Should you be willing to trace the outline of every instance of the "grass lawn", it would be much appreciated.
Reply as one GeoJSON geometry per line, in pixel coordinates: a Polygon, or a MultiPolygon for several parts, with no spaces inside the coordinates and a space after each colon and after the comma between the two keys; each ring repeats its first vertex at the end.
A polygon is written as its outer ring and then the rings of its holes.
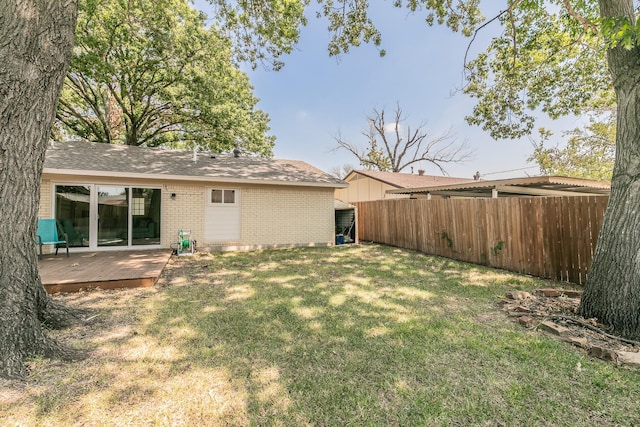
{"type": "Polygon", "coordinates": [[[56,297],[72,305],[92,309],[96,316],[89,324],[51,333],[68,344],[90,350],[90,358],[76,363],[39,360],[29,361],[30,374],[26,382],[0,382],[0,425],[41,426],[204,426],[228,425],[247,426],[368,426],[387,425],[410,426],[581,426],[640,425],[640,371],[593,359],[554,338],[517,326],[500,311],[497,302],[509,290],[554,286],[548,282],[385,246],[365,245],[235,253],[200,254],[173,259],[156,288],[86,292],[56,297]]]}

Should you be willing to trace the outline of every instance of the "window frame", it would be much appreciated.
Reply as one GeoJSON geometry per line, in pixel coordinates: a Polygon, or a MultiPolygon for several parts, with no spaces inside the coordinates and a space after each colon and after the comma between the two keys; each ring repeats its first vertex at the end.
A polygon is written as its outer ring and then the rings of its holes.
{"type": "Polygon", "coordinates": [[[209,206],[223,207],[224,206],[238,206],[238,197],[239,193],[238,189],[234,188],[226,188],[216,187],[214,188],[208,188],[208,195],[207,202],[209,206]],[[221,191],[222,193],[221,202],[212,202],[213,196],[213,191],[221,191]],[[226,192],[233,192],[233,203],[225,202],[226,198],[226,192]]]}

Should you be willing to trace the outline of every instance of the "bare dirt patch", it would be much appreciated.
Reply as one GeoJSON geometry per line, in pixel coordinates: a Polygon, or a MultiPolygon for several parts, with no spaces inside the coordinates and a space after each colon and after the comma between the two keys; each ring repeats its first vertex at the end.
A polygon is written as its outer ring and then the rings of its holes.
{"type": "Polygon", "coordinates": [[[590,356],[620,364],[640,367],[640,342],[625,339],[608,333],[606,326],[600,323],[595,319],[585,319],[577,314],[582,292],[574,290],[560,289],[538,289],[532,293],[521,291],[509,291],[501,302],[502,308],[515,321],[525,327],[531,329],[539,330],[557,337],[563,341],[584,350],[590,356]]]}

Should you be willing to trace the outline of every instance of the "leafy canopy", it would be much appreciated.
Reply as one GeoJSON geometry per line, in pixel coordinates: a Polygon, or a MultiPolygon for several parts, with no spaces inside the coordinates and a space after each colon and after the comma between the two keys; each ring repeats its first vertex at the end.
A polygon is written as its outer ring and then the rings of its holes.
{"type": "MultiPolygon", "coordinates": [[[[427,24],[443,24],[470,37],[487,30],[494,22],[500,24],[500,34],[493,38],[487,49],[466,63],[466,84],[463,91],[477,100],[473,113],[467,120],[489,132],[493,138],[515,138],[533,133],[536,115],[542,112],[555,119],[568,114],[580,114],[613,105],[614,96],[605,58],[606,49],[620,45],[629,48],[635,44],[640,24],[625,18],[599,19],[597,2],[558,0],[536,1],[514,0],[505,2],[504,9],[486,21],[481,11],[479,0],[395,0],[393,5],[423,16],[427,24]]],[[[214,28],[219,27],[232,41],[233,48],[214,30],[209,31],[207,40],[195,36],[205,32],[201,22],[190,26],[199,31],[184,31],[187,42],[182,47],[223,45],[224,49],[215,49],[218,56],[223,55],[227,64],[232,60],[268,64],[277,70],[282,66],[281,55],[291,52],[299,37],[299,28],[307,23],[306,12],[311,6],[311,0],[209,0],[214,6],[214,28]]],[[[172,23],[150,38],[125,29],[118,23],[131,21],[131,13],[123,20],[122,12],[126,4],[143,2],[85,0],[88,9],[93,10],[94,18],[85,22],[81,16],[80,29],[112,20],[104,31],[118,29],[111,40],[88,39],[84,46],[101,46],[95,57],[78,55],[74,64],[96,63],[125,36],[133,47],[148,52],[154,50],[145,48],[144,40],[160,41],[177,28],[176,21],[191,22],[182,14],[155,16],[152,12],[159,8],[147,6],[142,16],[172,23]],[[107,3],[123,9],[109,15],[96,15],[97,5],[107,3]]],[[[350,47],[371,42],[380,46],[383,38],[369,15],[368,1],[336,0],[319,0],[315,15],[326,18],[332,37],[328,49],[331,55],[349,52],[350,47]]],[[[251,109],[251,114],[232,114],[241,111],[230,107],[201,108],[203,97],[219,95],[225,91],[211,90],[211,73],[203,72],[204,67],[188,69],[186,62],[176,69],[179,76],[190,76],[190,83],[182,86],[198,86],[194,92],[199,98],[185,103],[188,111],[197,112],[198,120],[187,121],[182,127],[191,132],[195,123],[211,119],[217,121],[219,133],[233,123],[262,123],[250,129],[248,142],[262,139],[267,128],[265,114],[251,109]],[[223,110],[234,119],[213,114],[212,110],[223,110]]],[[[116,97],[109,93],[105,98],[103,109],[110,111],[116,97]]],[[[184,91],[175,88],[171,93],[172,100],[185,101],[184,91]]],[[[244,76],[235,70],[224,77],[242,81],[244,76]]],[[[176,0],[161,0],[158,5],[176,5],[184,2],[176,0]]],[[[221,138],[227,145],[239,136],[226,135],[221,138]]],[[[372,147],[369,154],[374,157],[379,155],[380,147],[372,147]]],[[[256,106],[250,95],[245,97],[245,105],[256,106]]],[[[213,49],[189,53],[191,59],[213,49]]],[[[101,122],[119,122],[111,116],[101,122]]],[[[541,154],[542,144],[534,155],[541,154]]]]}
{"type": "MultiPolygon", "coordinates": [[[[239,57],[254,64],[263,63],[278,69],[282,67],[281,56],[292,51],[300,36],[299,29],[307,23],[307,12],[311,7],[312,0],[208,0],[214,7],[218,25],[233,36],[239,57]]],[[[380,46],[382,42],[382,36],[369,15],[369,0],[317,0],[316,17],[326,19],[328,30],[332,36],[327,49],[332,56],[348,52],[350,47],[370,43],[380,46]]],[[[415,13],[424,13],[426,22],[430,25],[437,23],[446,25],[456,31],[469,35],[483,18],[478,7],[481,0],[459,0],[454,4],[454,0],[393,0],[393,7],[405,8],[415,13]]]]}
{"type": "Polygon", "coordinates": [[[543,112],[553,119],[570,114],[580,114],[613,104],[614,100],[611,80],[607,67],[605,46],[598,24],[597,2],[591,1],[568,2],[564,1],[511,1],[508,8],[498,16],[503,31],[501,35],[493,39],[486,51],[467,63],[467,83],[463,91],[478,100],[471,116],[467,117],[469,123],[480,126],[494,138],[516,138],[533,133],[535,122],[535,114],[543,112]]]}
{"type": "Polygon", "coordinates": [[[601,181],[610,181],[612,176],[615,154],[615,142],[616,130],[615,115],[611,114],[603,120],[592,119],[590,123],[583,129],[575,129],[566,133],[569,138],[565,148],[544,146],[549,133],[542,129],[541,131],[542,141],[536,145],[534,151],[529,160],[534,161],[539,165],[541,173],[547,175],[556,175],[590,179],[601,181]]]}
{"type": "MultiPolygon", "coordinates": [[[[393,6],[406,9],[423,18],[428,25],[441,24],[474,39],[479,33],[493,31],[493,24],[499,24],[499,31],[485,51],[466,62],[466,82],[463,91],[478,101],[467,121],[483,128],[494,138],[517,138],[534,132],[536,115],[543,113],[554,119],[567,114],[580,114],[611,105],[614,101],[611,79],[607,69],[606,48],[618,44],[631,47],[637,38],[640,24],[621,18],[599,19],[598,2],[591,0],[507,0],[499,2],[503,9],[486,19],[481,10],[480,0],[393,0],[393,6]]],[[[236,34],[240,49],[255,50],[244,58],[265,59],[271,52],[276,59],[282,52],[291,52],[291,47],[299,38],[299,26],[306,24],[305,10],[311,7],[311,0],[209,0],[219,10],[226,29],[236,34]],[[259,46],[270,40],[280,40],[268,49],[259,46]]],[[[316,16],[325,18],[332,37],[327,48],[332,56],[347,53],[351,47],[366,43],[383,46],[383,39],[371,18],[369,1],[339,0],[317,0],[316,16]]]]}
{"type": "Polygon", "coordinates": [[[58,125],[63,131],[92,141],[138,145],[204,146],[215,151],[229,150],[239,143],[241,150],[271,156],[274,138],[268,135],[268,115],[255,108],[258,101],[254,96],[248,78],[234,63],[231,43],[214,27],[206,28],[204,15],[190,7],[186,0],[81,0],[73,59],[63,90],[57,113],[58,125]]]}

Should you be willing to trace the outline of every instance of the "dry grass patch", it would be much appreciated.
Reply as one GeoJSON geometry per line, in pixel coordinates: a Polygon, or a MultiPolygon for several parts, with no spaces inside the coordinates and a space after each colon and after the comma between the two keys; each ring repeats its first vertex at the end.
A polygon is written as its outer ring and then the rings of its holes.
{"type": "Polygon", "coordinates": [[[541,334],[515,326],[498,310],[497,301],[510,289],[530,290],[551,284],[525,277],[384,246],[365,245],[237,253],[220,253],[174,258],[165,270],[159,286],[132,290],[94,291],[56,297],[69,304],[93,310],[95,317],[87,324],[54,333],[59,339],[90,351],[88,360],[72,363],[33,359],[27,382],[0,382],[0,425],[100,426],[301,425],[637,425],[640,421],[636,398],[640,392],[640,374],[589,358],[580,351],[541,334]]]}

